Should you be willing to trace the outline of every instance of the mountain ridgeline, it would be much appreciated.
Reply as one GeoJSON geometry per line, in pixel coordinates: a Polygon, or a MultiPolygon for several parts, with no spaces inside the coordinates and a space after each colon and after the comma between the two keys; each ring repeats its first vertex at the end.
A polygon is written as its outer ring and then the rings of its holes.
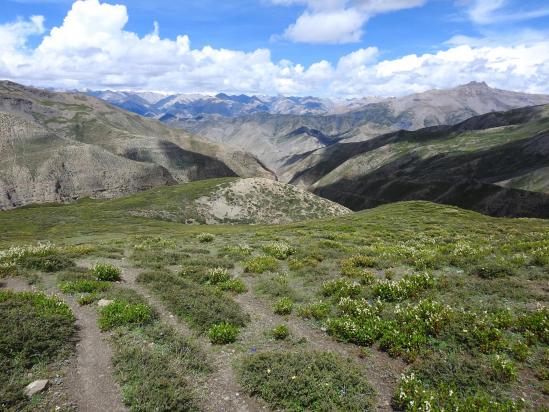
{"type": "Polygon", "coordinates": [[[200,139],[184,131],[171,129],[160,122],[121,110],[93,97],[74,93],[55,93],[7,82],[0,82],[0,155],[3,160],[0,166],[0,208],[5,209],[32,203],[63,202],[85,197],[111,198],[159,186],[217,177],[240,176],[252,176],[273,177],[256,158],[246,153],[227,149],[200,139]]]}
{"type": "Polygon", "coordinates": [[[99,92],[95,94],[116,105],[132,110],[132,105],[148,99],[147,108],[133,111],[157,118],[171,126],[181,128],[216,143],[235,148],[246,148],[284,181],[292,180],[291,170],[287,170],[286,164],[310,152],[340,142],[363,141],[385,133],[400,130],[417,130],[425,127],[456,124],[471,117],[492,112],[549,103],[549,96],[513,92],[491,88],[484,83],[472,82],[449,90],[433,90],[397,98],[369,98],[340,101],[307,97],[282,97],[230,96],[223,94],[215,96],[191,95],[175,95],[162,98],[158,95],[127,93],[99,92]]]}

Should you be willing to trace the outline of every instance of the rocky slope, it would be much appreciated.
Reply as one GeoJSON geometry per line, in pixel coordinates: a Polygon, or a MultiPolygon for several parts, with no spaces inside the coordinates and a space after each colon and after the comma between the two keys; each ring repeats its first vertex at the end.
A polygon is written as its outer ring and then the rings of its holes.
{"type": "Polygon", "coordinates": [[[401,131],[380,136],[364,142],[342,143],[318,150],[299,160],[291,182],[311,189],[316,193],[356,210],[396,201],[418,199],[451,204],[497,216],[524,216],[549,217],[549,105],[545,105],[477,116],[454,126],[437,126],[414,131],[401,131]]]}
{"type": "Polygon", "coordinates": [[[92,204],[95,212],[139,217],[192,224],[276,224],[339,216],[352,212],[347,208],[294,186],[263,178],[225,178],[221,179],[211,179],[170,186],[158,187],[128,196],[92,204]]]}
{"type": "Polygon", "coordinates": [[[0,155],[3,160],[0,166],[0,208],[9,208],[37,202],[63,202],[86,196],[97,197],[114,197],[157,186],[222,176],[273,176],[256,159],[245,153],[225,149],[179,130],[173,130],[159,122],[115,108],[95,98],[73,93],[54,93],[9,82],[0,82],[0,155]]]}

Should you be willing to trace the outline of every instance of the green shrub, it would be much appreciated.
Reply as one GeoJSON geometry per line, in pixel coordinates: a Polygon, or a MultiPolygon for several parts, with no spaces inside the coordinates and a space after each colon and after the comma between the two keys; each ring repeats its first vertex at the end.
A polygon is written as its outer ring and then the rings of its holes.
{"type": "Polygon", "coordinates": [[[321,320],[327,318],[331,311],[331,306],[326,302],[319,301],[321,302],[317,302],[302,306],[298,308],[298,316],[309,319],[312,318],[317,320],[321,320]]]}
{"type": "Polygon", "coordinates": [[[270,242],[262,247],[263,251],[268,255],[272,256],[280,260],[283,260],[287,258],[291,255],[295,253],[295,249],[290,245],[285,242],[270,242]]]}
{"type": "Polygon", "coordinates": [[[374,284],[372,288],[374,295],[386,301],[400,301],[416,295],[420,292],[427,289],[433,288],[436,282],[435,278],[428,273],[422,273],[420,274],[406,275],[399,281],[385,280],[381,280],[374,284]]]}
{"type": "Polygon", "coordinates": [[[113,339],[115,350],[113,361],[115,375],[120,384],[126,405],[133,411],[151,411],[160,412],[183,411],[199,411],[199,405],[192,379],[203,378],[205,372],[209,372],[209,366],[206,362],[207,357],[193,342],[184,338],[171,328],[159,322],[155,322],[142,328],[114,330],[113,339]]]}
{"type": "Polygon", "coordinates": [[[113,265],[109,264],[105,264],[97,263],[92,269],[92,275],[96,277],[97,280],[103,281],[107,281],[112,282],[120,280],[121,274],[121,270],[117,267],[113,265]]]}
{"type": "Polygon", "coordinates": [[[231,278],[229,272],[226,268],[220,267],[209,269],[206,276],[206,280],[208,284],[216,285],[220,283],[229,281],[231,278]]]}
{"type": "Polygon", "coordinates": [[[68,356],[68,352],[73,348],[72,338],[76,330],[75,325],[75,319],[69,307],[56,297],[50,297],[40,293],[27,292],[19,293],[0,290],[0,410],[12,411],[37,410],[28,404],[29,399],[23,393],[24,386],[29,383],[28,373],[35,373],[35,368],[39,369],[68,356]]]}
{"type": "Polygon", "coordinates": [[[517,319],[517,327],[519,331],[530,334],[533,337],[539,339],[542,343],[549,344],[549,308],[545,307],[539,307],[537,310],[524,314],[517,319]]]}
{"type": "Polygon", "coordinates": [[[500,382],[507,383],[516,380],[517,376],[517,372],[516,367],[511,360],[501,355],[497,354],[492,359],[491,365],[491,369],[492,375],[494,379],[500,382]]]}
{"type": "Polygon", "coordinates": [[[248,273],[255,273],[260,274],[269,271],[275,271],[278,267],[278,263],[277,259],[271,256],[258,256],[248,259],[244,264],[244,271],[248,273]]]}
{"type": "Polygon", "coordinates": [[[362,289],[360,285],[356,282],[345,279],[337,279],[325,282],[322,286],[322,294],[327,297],[331,297],[338,300],[343,297],[357,297],[362,294],[362,289]]]}
{"type": "Polygon", "coordinates": [[[109,290],[111,284],[108,282],[93,280],[83,279],[79,279],[79,280],[63,282],[59,285],[60,290],[64,293],[68,294],[81,293],[90,293],[109,290]]]}
{"type": "Polygon", "coordinates": [[[156,236],[152,237],[143,237],[138,239],[138,243],[134,244],[134,249],[137,250],[144,251],[142,250],[163,249],[161,250],[172,249],[177,246],[176,242],[170,239],[167,239],[160,236],[156,236]]]}
{"type": "Polygon", "coordinates": [[[244,360],[239,370],[239,375],[242,386],[250,393],[259,396],[275,410],[304,411],[367,411],[373,409],[372,401],[374,393],[362,371],[353,361],[328,352],[289,352],[277,351],[249,355],[244,360]]]}
{"type": "Polygon", "coordinates": [[[93,293],[87,293],[80,296],[77,301],[80,305],[89,305],[99,300],[100,296],[96,293],[95,292],[93,293]]]}
{"type": "Polygon", "coordinates": [[[0,266],[0,279],[7,277],[13,276],[17,276],[17,267],[15,264],[7,263],[1,263],[0,266]]]}
{"type": "Polygon", "coordinates": [[[516,273],[515,269],[511,267],[507,264],[503,262],[486,262],[481,265],[477,265],[471,269],[470,274],[486,279],[503,278],[503,277],[514,276],[516,273]]]}
{"type": "Polygon", "coordinates": [[[286,297],[282,298],[275,302],[274,307],[274,313],[281,315],[288,315],[292,312],[293,306],[293,302],[290,298],[286,297]]]}
{"type": "Polygon", "coordinates": [[[239,279],[230,279],[228,280],[217,284],[218,288],[224,291],[229,291],[234,292],[239,294],[241,293],[245,293],[247,290],[246,285],[239,279]]]}
{"type": "Polygon", "coordinates": [[[219,254],[224,256],[228,256],[240,260],[251,255],[253,250],[250,246],[243,244],[245,245],[232,245],[226,246],[222,248],[219,254]]]}
{"type": "Polygon", "coordinates": [[[341,271],[342,275],[353,278],[362,277],[365,273],[369,273],[364,269],[375,267],[377,262],[374,258],[368,256],[360,255],[355,255],[341,261],[341,271]]]}
{"type": "Polygon", "coordinates": [[[496,398],[482,391],[478,391],[473,394],[463,394],[454,388],[443,385],[432,387],[423,383],[413,372],[402,376],[393,399],[393,405],[397,410],[416,411],[476,411],[497,412],[501,411],[510,412],[516,412],[524,410],[524,402],[501,398],[501,397],[496,398]]]}
{"type": "Polygon", "coordinates": [[[143,325],[149,322],[153,319],[153,312],[150,306],[143,304],[132,304],[119,300],[115,300],[114,302],[103,308],[100,310],[99,324],[100,328],[104,331],[112,329],[119,326],[134,325],[143,325]]]}
{"type": "Polygon", "coordinates": [[[249,320],[249,317],[236,302],[217,288],[195,282],[189,279],[161,272],[145,272],[139,275],[138,281],[146,284],[164,301],[171,312],[187,321],[191,326],[202,332],[207,332],[212,325],[224,322],[239,326],[245,326],[249,320]]]}
{"type": "Polygon", "coordinates": [[[271,333],[274,339],[277,340],[284,340],[288,338],[289,336],[289,330],[287,326],[285,325],[279,325],[272,329],[271,333]]]}
{"type": "Polygon", "coordinates": [[[71,267],[75,266],[74,262],[66,256],[58,254],[50,254],[52,255],[40,256],[27,256],[21,259],[19,263],[22,266],[29,269],[32,269],[50,273],[55,272],[71,267]]]}
{"type": "Polygon", "coordinates": [[[208,334],[209,339],[212,344],[226,344],[235,342],[238,336],[239,332],[239,328],[236,326],[229,323],[223,322],[224,323],[215,324],[209,329],[208,334]]]}
{"type": "Polygon", "coordinates": [[[202,233],[198,235],[197,234],[197,238],[200,243],[207,243],[212,242],[215,238],[215,236],[213,234],[209,233],[202,233]]]}

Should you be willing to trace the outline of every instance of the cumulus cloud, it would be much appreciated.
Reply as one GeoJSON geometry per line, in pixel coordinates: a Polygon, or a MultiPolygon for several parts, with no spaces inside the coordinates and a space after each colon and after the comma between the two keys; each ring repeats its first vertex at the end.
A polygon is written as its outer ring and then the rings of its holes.
{"type": "MultiPolygon", "coordinates": [[[[182,34],[174,39],[161,38],[157,24],[151,24],[151,32],[144,36],[125,30],[129,15],[125,6],[102,3],[98,0],[82,0],[74,3],[61,25],[45,34],[43,17],[33,17],[0,26],[0,77],[38,86],[85,89],[152,90],[170,92],[212,92],[334,96],[349,97],[369,95],[400,95],[435,88],[451,87],[474,80],[485,81],[493,87],[549,93],[549,36],[531,33],[519,37],[521,41],[512,43],[497,42],[467,37],[453,37],[444,50],[418,55],[413,54],[390,60],[381,58],[382,54],[376,47],[361,48],[342,57],[335,63],[323,60],[307,66],[285,60],[274,62],[268,48],[248,52],[210,47],[194,49],[188,36],[182,34]],[[27,38],[35,35],[43,35],[41,42],[34,48],[28,47],[27,38]]],[[[314,7],[324,10],[341,5],[339,0],[317,0],[314,7]]],[[[372,1],[363,3],[371,8],[388,8],[387,4],[372,1]]],[[[277,0],[288,2],[295,0],[277,0]]]]}
{"type": "Polygon", "coordinates": [[[277,5],[293,5],[297,4],[306,6],[306,10],[298,18],[295,23],[291,24],[284,32],[282,37],[294,42],[335,44],[359,42],[363,34],[363,27],[368,20],[377,14],[415,7],[425,4],[427,0],[270,0],[277,5]]]}

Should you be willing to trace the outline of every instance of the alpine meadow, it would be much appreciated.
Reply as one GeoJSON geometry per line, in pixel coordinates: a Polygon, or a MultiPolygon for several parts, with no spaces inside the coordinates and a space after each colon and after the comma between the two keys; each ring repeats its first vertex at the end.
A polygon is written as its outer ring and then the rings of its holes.
{"type": "Polygon", "coordinates": [[[549,412],[549,31],[549,11],[544,1],[434,0],[249,0],[172,2],[165,0],[3,0],[0,10],[0,412],[101,412],[264,411],[549,412]]]}

